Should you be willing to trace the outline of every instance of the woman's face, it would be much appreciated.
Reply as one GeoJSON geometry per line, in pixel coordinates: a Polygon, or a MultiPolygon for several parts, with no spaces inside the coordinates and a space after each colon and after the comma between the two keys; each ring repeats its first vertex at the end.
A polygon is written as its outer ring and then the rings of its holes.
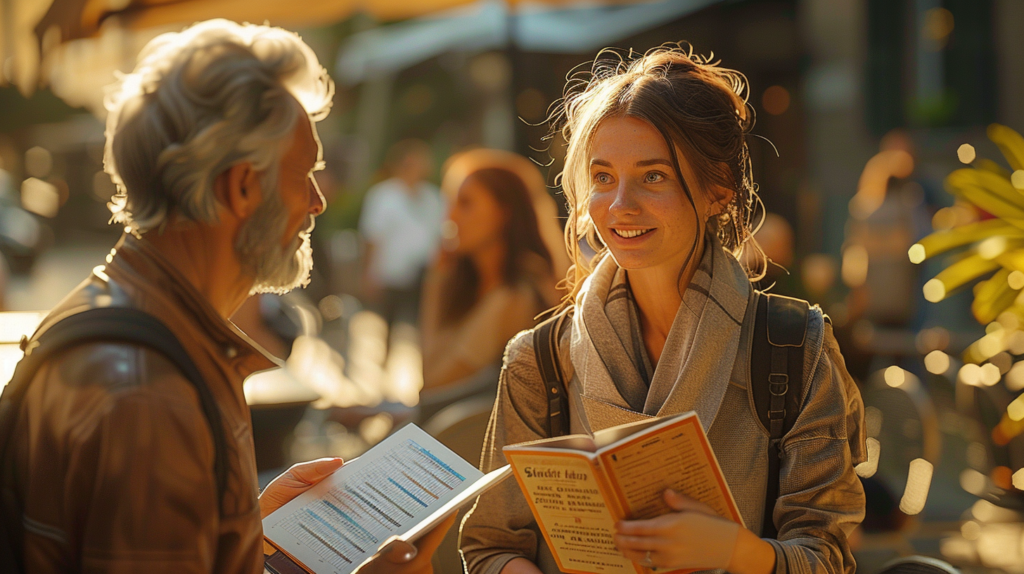
{"type": "Polygon", "coordinates": [[[470,176],[461,186],[449,212],[449,219],[455,224],[457,231],[457,245],[453,251],[460,254],[472,254],[501,239],[505,223],[505,215],[500,205],[489,190],[470,176]]]}
{"type": "Polygon", "coordinates": [[[621,268],[637,270],[664,266],[674,271],[681,269],[695,244],[695,240],[703,231],[707,216],[713,213],[712,204],[697,186],[696,179],[686,158],[677,153],[678,161],[693,197],[696,210],[691,205],[673,168],[669,148],[660,132],[645,120],[632,117],[610,117],[600,123],[595,134],[590,159],[591,193],[588,211],[602,240],[621,268]]]}

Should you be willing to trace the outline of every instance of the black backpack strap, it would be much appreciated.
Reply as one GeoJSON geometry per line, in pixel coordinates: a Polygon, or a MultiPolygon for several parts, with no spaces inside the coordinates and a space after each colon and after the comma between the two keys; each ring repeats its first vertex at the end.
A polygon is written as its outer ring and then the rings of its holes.
{"type": "Polygon", "coordinates": [[[751,391],[757,417],[769,435],[767,487],[761,536],[774,539],[778,533],[772,516],[779,494],[779,475],[781,463],[780,440],[793,426],[800,412],[803,389],[803,365],[804,347],[810,306],[804,301],[781,296],[761,293],[758,298],[750,359],[751,391]]]}
{"type": "Polygon", "coordinates": [[[548,410],[549,414],[548,427],[549,437],[553,437],[566,435],[570,433],[567,386],[559,366],[558,355],[559,337],[568,312],[561,312],[540,323],[533,331],[533,345],[540,373],[545,385],[548,401],[548,410]]]}
{"type": "Polygon", "coordinates": [[[50,358],[71,347],[90,342],[120,342],[146,346],[164,355],[176,365],[197,391],[200,404],[212,435],[215,455],[214,464],[219,510],[227,488],[226,440],[220,411],[210,390],[201,374],[177,338],[163,323],[151,315],[136,309],[119,307],[108,307],[87,310],[70,316],[55,323],[40,335],[37,340],[23,342],[24,357],[18,364],[11,380],[0,396],[0,460],[5,460],[20,407],[37,370],[50,358]]]}

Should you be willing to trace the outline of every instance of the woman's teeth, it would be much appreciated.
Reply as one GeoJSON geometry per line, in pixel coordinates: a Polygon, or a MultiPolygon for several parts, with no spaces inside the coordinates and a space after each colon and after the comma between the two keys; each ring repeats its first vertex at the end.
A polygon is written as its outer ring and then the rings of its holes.
{"type": "Polygon", "coordinates": [[[638,230],[625,230],[613,229],[614,233],[624,238],[633,238],[645,234],[652,229],[638,230]]]}

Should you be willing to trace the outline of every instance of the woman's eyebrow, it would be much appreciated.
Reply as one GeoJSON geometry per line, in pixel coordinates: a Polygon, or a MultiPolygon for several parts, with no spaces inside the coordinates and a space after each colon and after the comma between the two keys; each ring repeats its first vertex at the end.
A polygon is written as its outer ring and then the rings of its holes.
{"type": "MultiPolygon", "coordinates": [[[[657,159],[642,160],[635,163],[635,167],[644,167],[654,165],[664,165],[672,168],[672,164],[669,160],[657,158],[657,159]]],[[[611,163],[605,160],[595,158],[591,160],[591,166],[598,165],[608,167],[612,167],[611,163]]]]}
{"type": "Polygon", "coordinates": [[[667,160],[663,159],[652,159],[648,160],[643,160],[636,163],[636,167],[642,167],[654,165],[663,165],[667,166],[672,167],[672,163],[667,160]]]}

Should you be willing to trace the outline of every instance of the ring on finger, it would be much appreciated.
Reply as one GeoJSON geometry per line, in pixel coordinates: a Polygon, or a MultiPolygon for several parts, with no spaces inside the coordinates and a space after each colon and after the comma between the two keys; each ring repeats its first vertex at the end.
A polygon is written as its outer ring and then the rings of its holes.
{"type": "Polygon", "coordinates": [[[644,558],[639,564],[647,568],[653,568],[654,566],[651,557],[651,551],[647,550],[644,558]]]}

